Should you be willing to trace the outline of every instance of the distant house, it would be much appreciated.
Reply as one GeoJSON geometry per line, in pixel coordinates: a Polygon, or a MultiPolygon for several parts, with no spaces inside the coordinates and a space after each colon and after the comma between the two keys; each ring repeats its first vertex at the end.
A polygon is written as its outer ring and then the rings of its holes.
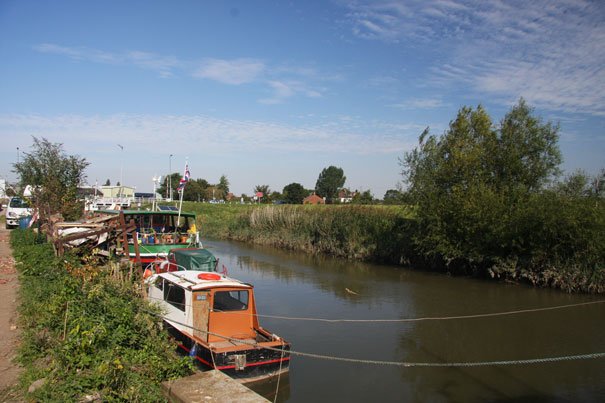
{"type": "Polygon", "coordinates": [[[303,204],[311,204],[315,205],[320,204],[325,204],[325,200],[314,193],[313,194],[303,199],[303,204]]]}
{"type": "Polygon", "coordinates": [[[348,203],[352,202],[353,198],[358,193],[356,192],[352,192],[347,189],[343,189],[339,191],[338,195],[338,199],[340,203],[348,203]]]}
{"type": "Polygon", "coordinates": [[[80,199],[90,198],[94,196],[100,197],[103,197],[103,193],[101,191],[90,186],[86,186],[84,187],[78,187],[77,189],[76,196],[79,200],[80,199]]]}
{"type": "Polygon", "coordinates": [[[90,197],[87,200],[85,208],[87,211],[91,211],[111,209],[125,209],[130,207],[135,197],[135,188],[126,186],[109,186],[100,186],[101,191],[96,193],[96,196],[90,197]]]}
{"type": "Polygon", "coordinates": [[[126,186],[101,186],[101,190],[105,198],[106,197],[120,197],[133,198],[134,196],[135,188],[126,186]]]}

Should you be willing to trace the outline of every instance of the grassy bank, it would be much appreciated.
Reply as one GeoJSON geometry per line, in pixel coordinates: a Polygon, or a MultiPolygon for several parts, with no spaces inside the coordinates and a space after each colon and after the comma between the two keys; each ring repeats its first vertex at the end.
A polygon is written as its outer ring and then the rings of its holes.
{"type": "Polygon", "coordinates": [[[157,318],[149,314],[150,307],[140,296],[138,289],[128,278],[128,272],[116,265],[112,267],[100,267],[93,261],[81,263],[73,257],[55,258],[51,244],[39,243],[33,231],[15,230],[11,232],[11,241],[20,277],[20,324],[22,328],[22,339],[18,359],[25,369],[20,381],[26,401],[85,401],[87,397],[101,401],[163,401],[160,386],[161,381],[189,374],[191,370],[189,360],[175,355],[175,348],[157,323],[157,318]],[[31,384],[39,379],[41,386],[32,393],[26,392],[31,384]]]}
{"type": "Polygon", "coordinates": [[[409,209],[399,206],[378,206],[326,205],[322,206],[282,205],[216,205],[192,203],[186,206],[187,210],[196,212],[200,220],[203,236],[242,241],[317,254],[328,254],[334,256],[359,260],[385,262],[400,264],[408,260],[410,256],[410,237],[414,223],[409,209]]]}
{"type": "MultiPolygon", "coordinates": [[[[484,212],[475,208],[476,217],[469,220],[469,226],[481,228],[467,232],[476,236],[461,243],[459,247],[473,248],[461,257],[449,259],[447,250],[441,252],[436,248],[427,253],[419,247],[419,241],[440,241],[426,230],[427,223],[413,218],[415,214],[410,208],[399,206],[365,206],[343,205],[307,206],[295,205],[215,205],[189,202],[183,208],[197,213],[203,236],[236,240],[317,254],[324,254],[351,259],[399,264],[411,264],[415,267],[451,273],[469,274],[509,281],[525,282],[537,286],[557,288],[570,292],[605,293],[605,210],[603,202],[589,199],[567,199],[546,192],[526,203],[518,215],[492,217],[493,221],[486,225],[482,217],[495,209],[493,205],[484,212]]],[[[450,234],[448,240],[458,239],[450,234]]]]}

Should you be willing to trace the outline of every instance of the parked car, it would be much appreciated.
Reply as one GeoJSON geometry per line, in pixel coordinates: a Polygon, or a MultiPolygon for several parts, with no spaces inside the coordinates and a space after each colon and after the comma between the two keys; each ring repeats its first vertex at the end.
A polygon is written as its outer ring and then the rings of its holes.
{"type": "Polygon", "coordinates": [[[19,226],[19,220],[23,217],[32,216],[33,211],[29,203],[26,199],[19,197],[12,197],[9,202],[6,212],[6,229],[14,228],[19,226]]]}

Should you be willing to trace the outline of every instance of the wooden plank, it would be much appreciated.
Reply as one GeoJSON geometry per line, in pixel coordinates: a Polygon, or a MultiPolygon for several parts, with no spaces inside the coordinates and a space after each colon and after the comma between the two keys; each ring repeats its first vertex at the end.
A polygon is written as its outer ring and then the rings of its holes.
{"type": "Polygon", "coordinates": [[[208,341],[208,331],[209,303],[210,293],[206,291],[192,292],[192,300],[193,324],[194,330],[193,332],[194,336],[206,342],[208,341]]]}

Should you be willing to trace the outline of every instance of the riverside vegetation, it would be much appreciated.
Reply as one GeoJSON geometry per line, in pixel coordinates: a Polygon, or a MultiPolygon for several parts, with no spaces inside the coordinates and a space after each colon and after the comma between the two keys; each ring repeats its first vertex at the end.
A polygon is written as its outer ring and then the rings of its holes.
{"type": "Polygon", "coordinates": [[[177,378],[192,373],[191,359],[176,354],[174,345],[170,343],[151,307],[139,295],[140,276],[130,277],[127,271],[117,265],[101,266],[92,260],[82,262],[73,256],[55,257],[51,244],[43,242],[30,230],[12,230],[11,242],[20,278],[20,321],[22,336],[18,359],[24,370],[19,382],[25,392],[34,382],[40,386],[25,396],[28,401],[164,401],[160,388],[161,381],[177,378]]]}
{"type": "Polygon", "coordinates": [[[462,108],[443,136],[430,135],[428,128],[420,137],[418,147],[404,155],[400,162],[404,179],[408,185],[407,206],[364,206],[342,205],[308,206],[233,206],[188,204],[186,209],[197,211],[206,235],[346,258],[409,265],[415,268],[523,282],[573,292],[605,293],[605,171],[591,182],[586,174],[578,171],[561,182],[554,180],[560,172],[561,155],[558,146],[558,127],[541,121],[521,99],[497,126],[482,108],[462,108]]]}

